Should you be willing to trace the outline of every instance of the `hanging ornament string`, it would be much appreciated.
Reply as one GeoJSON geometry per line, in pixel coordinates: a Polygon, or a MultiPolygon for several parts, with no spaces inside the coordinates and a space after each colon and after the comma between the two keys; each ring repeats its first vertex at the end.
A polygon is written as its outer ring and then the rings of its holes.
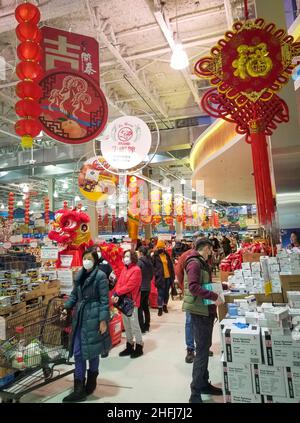
{"type": "Polygon", "coordinates": [[[249,13],[248,4],[248,0],[244,0],[244,8],[245,20],[247,21],[249,18],[249,13]]]}

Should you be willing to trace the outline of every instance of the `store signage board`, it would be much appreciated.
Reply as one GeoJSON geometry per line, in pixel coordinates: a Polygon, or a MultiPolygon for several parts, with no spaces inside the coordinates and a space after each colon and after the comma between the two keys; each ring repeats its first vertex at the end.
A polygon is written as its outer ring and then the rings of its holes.
{"type": "Polygon", "coordinates": [[[57,260],[58,258],[58,253],[59,251],[57,247],[42,247],[41,250],[41,259],[44,260],[57,260]]]}
{"type": "Polygon", "coordinates": [[[142,120],[133,116],[123,116],[110,123],[101,137],[101,150],[104,158],[108,164],[117,169],[125,170],[134,168],[136,166],[146,159],[151,147],[151,133],[146,123],[142,120]]]}
{"type": "Polygon", "coordinates": [[[95,202],[100,201],[106,201],[109,195],[113,195],[116,191],[116,185],[118,182],[118,177],[103,169],[110,166],[100,157],[95,156],[87,160],[83,165],[80,170],[78,177],[78,184],[80,192],[84,196],[88,199],[95,202]]]}
{"type": "Polygon", "coordinates": [[[99,54],[99,45],[95,39],[83,35],[44,26],[42,30],[42,47],[44,52],[42,64],[46,72],[40,82],[43,93],[40,103],[42,110],[40,118],[44,131],[52,138],[67,144],[79,144],[87,142],[97,137],[103,130],[107,121],[108,109],[105,97],[100,87],[99,54]]]}

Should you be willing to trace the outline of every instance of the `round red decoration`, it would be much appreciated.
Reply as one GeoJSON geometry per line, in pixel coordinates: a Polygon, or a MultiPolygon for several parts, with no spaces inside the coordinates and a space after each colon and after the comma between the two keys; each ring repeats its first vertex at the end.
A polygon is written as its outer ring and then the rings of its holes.
{"type": "Polygon", "coordinates": [[[40,42],[42,38],[41,32],[37,26],[36,25],[29,22],[25,22],[19,24],[16,29],[16,33],[17,37],[21,42],[30,41],[36,42],[40,42]]]}
{"type": "Polygon", "coordinates": [[[21,61],[23,62],[19,62],[16,68],[16,72],[17,76],[21,79],[26,79],[33,80],[38,78],[42,75],[43,71],[42,67],[38,63],[29,61],[21,61]]]}
{"type": "Polygon", "coordinates": [[[34,61],[38,61],[38,62],[42,60],[42,50],[38,43],[31,41],[25,41],[21,43],[20,43],[17,48],[17,54],[19,59],[23,61],[30,60],[34,61]]]}
{"type": "Polygon", "coordinates": [[[19,23],[26,22],[30,22],[36,24],[39,22],[40,18],[40,12],[38,8],[34,5],[30,3],[23,3],[18,6],[15,11],[15,15],[16,19],[19,23]]]}
{"type": "Polygon", "coordinates": [[[18,121],[17,121],[15,125],[15,129],[16,133],[20,136],[27,135],[29,135],[34,138],[35,137],[39,134],[42,129],[42,127],[38,119],[23,119],[18,121]]]}
{"type": "Polygon", "coordinates": [[[42,93],[42,90],[40,86],[36,83],[32,81],[21,81],[17,84],[16,89],[16,93],[19,98],[31,98],[35,100],[37,100],[41,97],[42,93]]]}
{"type": "Polygon", "coordinates": [[[15,106],[16,114],[17,112],[18,116],[24,117],[28,116],[33,117],[39,117],[40,115],[41,109],[39,103],[33,100],[28,99],[24,99],[19,101],[18,101],[15,106]]]}
{"type": "Polygon", "coordinates": [[[94,80],[81,73],[69,70],[65,71],[61,70],[59,71],[49,71],[46,75],[40,82],[43,92],[40,103],[43,110],[40,119],[43,126],[43,131],[56,140],[69,144],[79,144],[87,142],[96,138],[104,130],[108,116],[108,106],[104,94],[94,80]]]}

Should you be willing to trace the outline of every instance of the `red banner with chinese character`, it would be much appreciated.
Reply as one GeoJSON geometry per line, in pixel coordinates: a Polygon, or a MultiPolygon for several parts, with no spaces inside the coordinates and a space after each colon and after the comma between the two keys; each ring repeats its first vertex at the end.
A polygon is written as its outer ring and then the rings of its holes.
{"type": "Polygon", "coordinates": [[[40,119],[44,131],[51,137],[59,141],[70,144],[80,144],[96,138],[103,130],[107,121],[108,109],[105,97],[99,86],[100,82],[99,59],[99,49],[98,42],[93,38],[49,27],[42,27],[42,44],[44,55],[42,64],[46,72],[40,83],[43,93],[41,103],[42,112],[40,119]]]}

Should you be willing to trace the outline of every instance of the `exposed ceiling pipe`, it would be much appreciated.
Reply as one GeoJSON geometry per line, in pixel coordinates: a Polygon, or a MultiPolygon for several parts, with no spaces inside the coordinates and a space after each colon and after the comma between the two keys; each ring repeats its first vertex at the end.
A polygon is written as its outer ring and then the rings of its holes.
{"type": "Polygon", "coordinates": [[[228,29],[231,29],[234,21],[233,18],[232,14],[232,10],[230,0],[224,0],[224,4],[225,8],[226,18],[228,29]]]}
{"type": "Polygon", "coordinates": [[[136,86],[148,97],[151,102],[159,112],[166,119],[168,119],[168,113],[159,101],[154,98],[148,87],[146,87],[137,74],[133,69],[127,62],[123,57],[118,49],[111,43],[106,35],[101,28],[100,24],[101,24],[100,20],[98,16],[96,16],[95,10],[92,10],[91,5],[89,0],[85,0],[85,4],[86,4],[92,25],[96,33],[97,38],[100,42],[106,46],[116,59],[122,66],[130,78],[134,80],[136,86]]]}

